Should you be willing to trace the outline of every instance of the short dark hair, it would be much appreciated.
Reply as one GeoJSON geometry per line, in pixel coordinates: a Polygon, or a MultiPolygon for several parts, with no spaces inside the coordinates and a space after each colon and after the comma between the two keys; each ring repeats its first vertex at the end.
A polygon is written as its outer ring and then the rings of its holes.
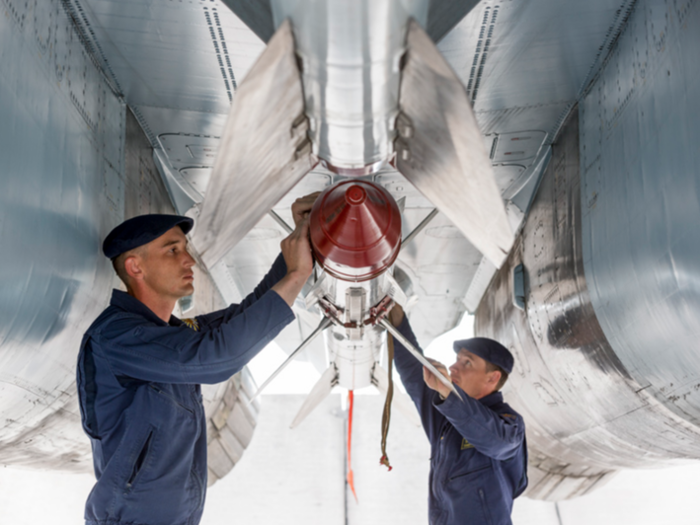
{"type": "Polygon", "coordinates": [[[509,374],[503,370],[500,366],[494,364],[486,360],[486,368],[487,372],[499,371],[502,374],[498,382],[494,391],[499,391],[503,387],[506,382],[508,378],[509,374]]]}
{"type": "Polygon", "coordinates": [[[117,275],[127,288],[129,288],[130,277],[125,268],[125,260],[129,257],[137,254],[144,258],[147,251],[143,249],[143,245],[136,248],[120,254],[112,259],[112,265],[117,275]]]}

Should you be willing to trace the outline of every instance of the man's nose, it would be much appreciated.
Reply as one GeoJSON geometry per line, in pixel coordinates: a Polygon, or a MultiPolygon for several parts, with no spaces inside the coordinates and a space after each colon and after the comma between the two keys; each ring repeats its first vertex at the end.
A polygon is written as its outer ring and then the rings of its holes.
{"type": "Polygon", "coordinates": [[[186,253],[185,262],[186,263],[184,263],[187,268],[190,268],[196,264],[196,262],[192,256],[188,253],[186,253]]]}

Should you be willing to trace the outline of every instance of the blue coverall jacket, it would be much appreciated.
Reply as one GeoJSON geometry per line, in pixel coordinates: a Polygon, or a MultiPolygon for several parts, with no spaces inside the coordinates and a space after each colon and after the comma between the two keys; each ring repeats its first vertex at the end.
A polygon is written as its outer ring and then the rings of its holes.
{"type": "Polygon", "coordinates": [[[110,306],[95,320],[84,336],[78,359],[77,381],[83,428],[91,440],[97,482],[87,500],[85,516],[87,525],[196,525],[201,519],[207,483],[206,425],[199,383],[223,382],[237,372],[269,342],[294,318],[292,310],[276,292],[269,290],[287,271],[281,255],[258,287],[239,305],[232,305],[226,309],[197,317],[189,325],[173,316],[166,324],[141,302],[126,293],[114,290],[110,306]]]}
{"type": "MultiPolygon", "coordinates": [[[[434,525],[504,525],[512,523],[510,517],[514,498],[523,492],[527,485],[527,454],[523,418],[504,402],[499,391],[478,400],[473,399],[455,385],[464,402],[451,393],[443,402],[438,393],[426,386],[423,379],[423,367],[398,341],[394,340],[396,368],[406,389],[419,411],[424,428],[431,445],[431,464],[429,480],[429,524],[434,525]]],[[[397,329],[418,348],[418,344],[406,317],[397,329]]]]}

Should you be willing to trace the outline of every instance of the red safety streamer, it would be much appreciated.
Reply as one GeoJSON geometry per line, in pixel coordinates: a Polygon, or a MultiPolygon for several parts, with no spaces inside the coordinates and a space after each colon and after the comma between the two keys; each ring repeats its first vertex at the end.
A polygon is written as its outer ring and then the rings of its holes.
{"type": "Polygon", "coordinates": [[[347,448],[347,482],[351,489],[357,503],[358,501],[354,485],[353,471],[351,465],[351,447],[352,429],[353,413],[354,399],[353,390],[348,390],[348,425],[347,448]]]}

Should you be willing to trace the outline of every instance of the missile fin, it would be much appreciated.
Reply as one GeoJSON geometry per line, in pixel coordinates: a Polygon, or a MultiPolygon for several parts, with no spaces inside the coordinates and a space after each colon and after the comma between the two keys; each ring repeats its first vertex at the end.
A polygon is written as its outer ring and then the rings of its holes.
{"type": "Polygon", "coordinates": [[[334,364],[331,364],[314,386],[298,412],[290,426],[292,429],[299,425],[330,393],[332,389],[338,382],[338,371],[334,364]]]}
{"type": "Polygon", "coordinates": [[[224,129],[211,177],[191,241],[207,267],[212,267],[256,225],[263,217],[317,162],[307,136],[308,122],[304,114],[304,100],[300,74],[295,57],[293,33],[289,21],[285,21],[238,88],[224,129]]]}
{"type": "Polygon", "coordinates": [[[400,112],[396,124],[398,135],[395,141],[395,164],[398,170],[456,226],[478,250],[488,258],[496,267],[500,267],[511,248],[514,238],[506,214],[503,200],[496,184],[489,155],[485,151],[483,139],[464,87],[430,38],[416,22],[412,21],[408,29],[406,58],[402,72],[399,97],[400,112]]]}

